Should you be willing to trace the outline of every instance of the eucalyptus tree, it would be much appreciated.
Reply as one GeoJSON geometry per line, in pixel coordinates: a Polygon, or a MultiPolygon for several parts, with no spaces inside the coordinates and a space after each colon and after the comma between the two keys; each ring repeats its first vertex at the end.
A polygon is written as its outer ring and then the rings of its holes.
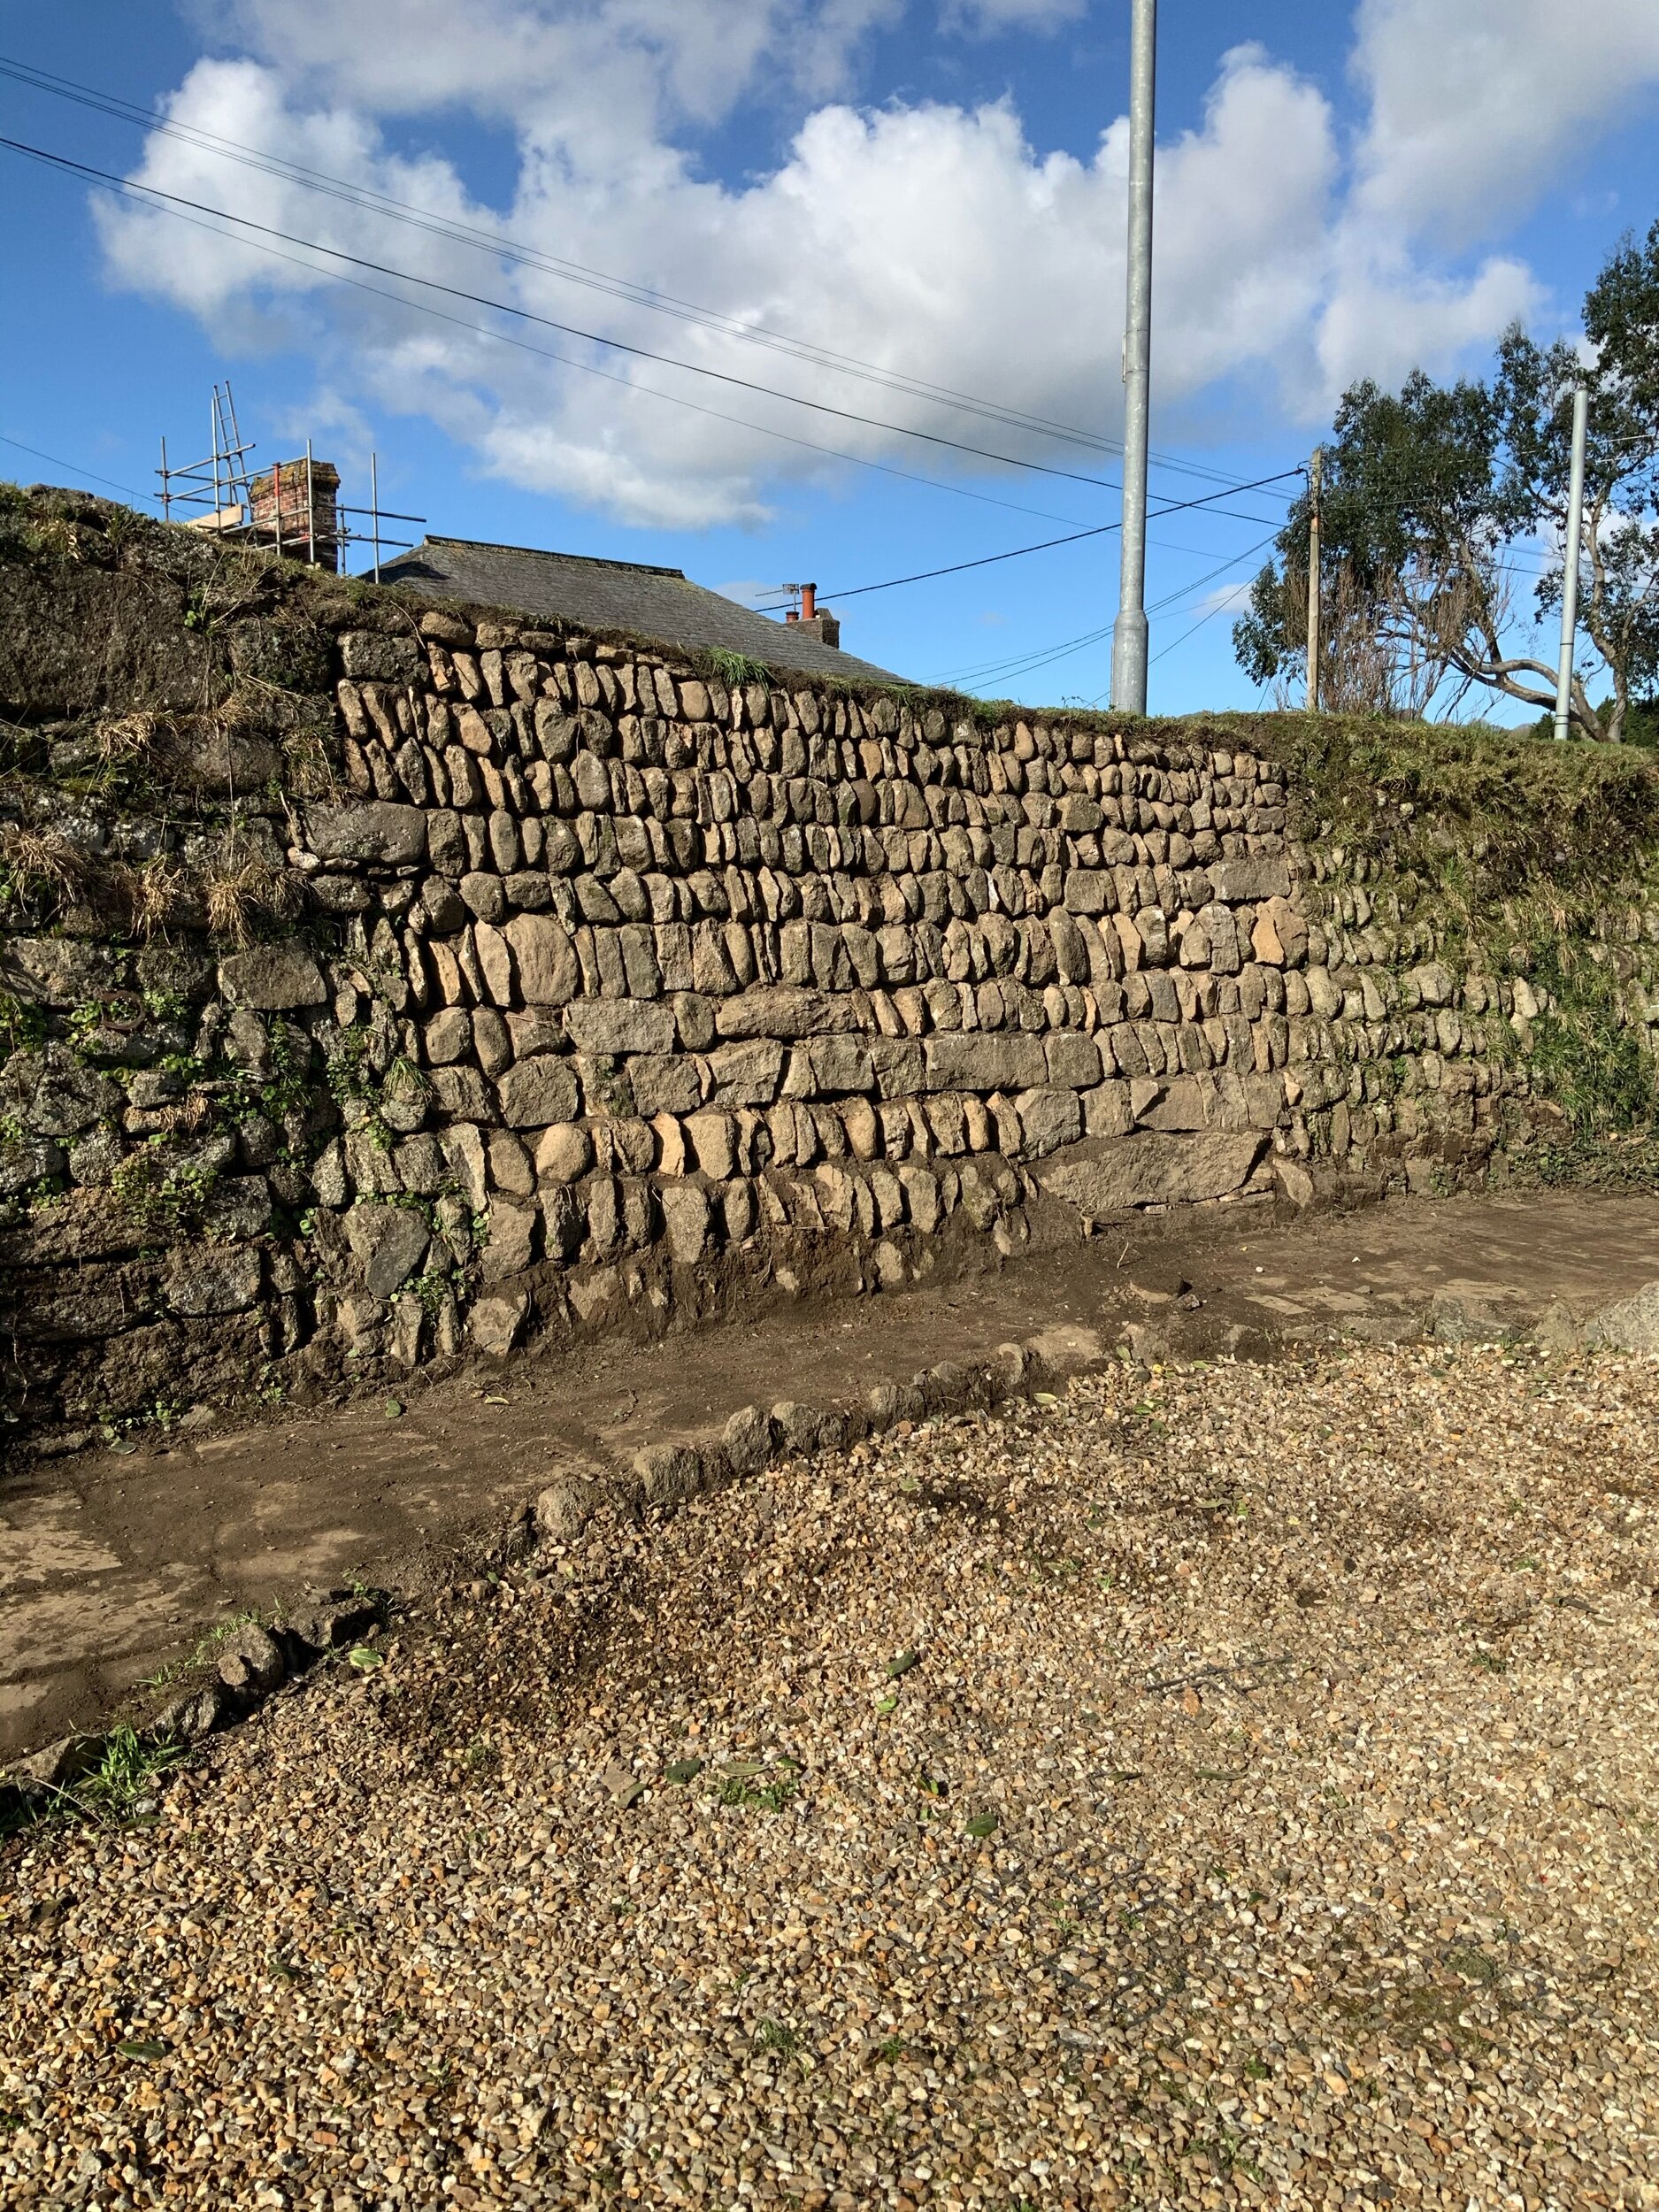
{"type": "MultiPolygon", "coordinates": [[[[1442,385],[1415,371],[1396,395],[1362,380],[1343,396],[1324,456],[1322,610],[1324,704],[1391,713],[1455,712],[1473,692],[1497,693],[1546,710],[1555,703],[1555,664],[1527,648],[1519,611],[1528,596],[1540,620],[1560,608],[1573,386],[1584,381],[1589,396],[1579,622],[1611,687],[1601,707],[1591,704],[1586,667],[1575,673],[1572,724],[1584,737],[1617,741],[1627,732],[1633,705],[1659,682],[1659,221],[1642,241],[1625,239],[1601,271],[1583,303],[1584,348],[1540,344],[1517,325],[1502,340],[1493,376],[1442,385]]],[[[1233,635],[1237,658],[1253,680],[1288,691],[1306,663],[1308,496],[1293,507],[1233,635]]]]}

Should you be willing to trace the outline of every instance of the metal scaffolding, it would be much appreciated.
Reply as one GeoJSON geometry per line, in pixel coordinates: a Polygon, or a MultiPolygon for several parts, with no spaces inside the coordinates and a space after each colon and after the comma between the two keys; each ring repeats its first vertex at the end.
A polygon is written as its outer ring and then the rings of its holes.
{"type": "Polygon", "coordinates": [[[161,440],[160,499],[164,520],[238,543],[267,548],[279,556],[338,571],[347,547],[358,543],[372,547],[372,576],[379,582],[383,551],[405,549],[415,541],[388,535],[386,523],[425,524],[426,517],[382,509],[379,497],[377,451],[369,457],[370,503],[365,508],[339,501],[340,475],[332,464],[316,460],[309,438],[303,458],[274,463],[268,471],[254,472],[249,462],[256,442],[242,436],[230,383],[213,386],[211,411],[211,450],[206,457],[183,465],[170,465],[165,437],[161,440]],[[357,518],[367,526],[355,528],[348,517],[357,518]]]}

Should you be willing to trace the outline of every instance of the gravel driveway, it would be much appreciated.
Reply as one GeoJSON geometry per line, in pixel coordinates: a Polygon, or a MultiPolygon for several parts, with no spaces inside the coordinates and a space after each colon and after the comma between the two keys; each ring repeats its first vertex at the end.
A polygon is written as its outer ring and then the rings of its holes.
{"type": "Polygon", "coordinates": [[[394,1625],[382,1665],[293,1688],[163,1786],[150,1825],[31,1832],[0,1847],[0,2198],[8,2206],[1659,2206],[1659,2007],[1655,2003],[1659,1363],[1608,1357],[1571,1366],[1494,1346],[1363,1348],[1292,1364],[1110,1371],[1041,1402],[931,1424],[779,1471],[642,1529],[595,1521],[582,1539],[394,1625]]]}

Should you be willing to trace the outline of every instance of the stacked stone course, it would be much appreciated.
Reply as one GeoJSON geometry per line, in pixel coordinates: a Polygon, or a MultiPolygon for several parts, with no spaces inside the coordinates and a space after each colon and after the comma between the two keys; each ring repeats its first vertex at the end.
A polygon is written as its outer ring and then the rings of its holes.
{"type": "Polygon", "coordinates": [[[325,797],[257,804],[242,829],[305,890],[306,918],[291,934],[236,951],[16,936],[4,946],[4,987],[45,1020],[0,1071],[10,1148],[0,1160],[17,1362],[58,1418],[107,1413],[254,1360],[284,1378],[375,1374],[526,1335],[695,1317],[769,1290],[892,1288],[941,1264],[1071,1236],[1133,1208],[1309,1198],[1325,1162],[1388,1177],[1490,1147],[1500,1091],[1490,1033],[1537,1012],[1525,985],[1461,976],[1335,853],[1297,854],[1279,770],[1257,755],[1033,715],[992,728],[923,701],[718,680],[665,653],[445,611],[402,611],[333,638],[338,787],[325,797]],[[88,1003],[119,1033],[102,1056],[65,1032],[88,1003]]]}
{"type": "MultiPolygon", "coordinates": [[[[427,612],[416,640],[348,634],[339,696],[353,807],[311,809],[306,848],[291,854],[418,1047],[449,1168],[492,1222],[482,1268],[488,1282],[664,1243],[680,1265],[791,1229],[875,1243],[881,1280],[907,1271],[894,1232],[930,1236],[960,1208],[1007,1248],[1027,1234],[1035,1164],[1086,1138],[1123,1137],[1137,1125],[1268,1131],[1281,1118],[1291,1019],[1309,1007],[1294,968],[1309,934],[1291,905],[1283,792],[1260,761],[1022,721],[999,738],[934,709],[712,680],[620,649],[427,612]]],[[[484,1325],[511,1327],[493,1300],[484,1325]]]]}

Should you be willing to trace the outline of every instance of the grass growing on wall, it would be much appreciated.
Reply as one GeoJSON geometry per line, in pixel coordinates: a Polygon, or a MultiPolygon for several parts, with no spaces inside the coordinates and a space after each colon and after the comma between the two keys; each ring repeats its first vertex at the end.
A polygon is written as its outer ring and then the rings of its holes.
{"type": "Polygon", "coordinates": [[[1282,716],[1261,723],[1261,742],[1286,772],[1296,833],[1386,858],[1390,867],[1442,882],[1448,858],[1467,867],[1474,895],[1484,904],[1544,884],[1603,902],[1621,879],[1649,877],[1659,859],[1659,768],[1645,750],[1552,741],[1487,726],[1397,723],[1368,718],[1282,716]]]}
{"type": "Polygon", "coordinates": [[[1552,1004],[1532,1023],[1527,1061],[1535,1087],[1559,1107],[1566,1120],[1562,1133],[1540,1146],[1536,1171],[1548,1182],[1659,1187],[1659,1064],[1641,1031],[1627,1019],[1627,988],[1617,972],[1614,947],[1590,947],[1540,928],[1528,947],[1527,975],[1536,992],[1548,992],[1552,1004]]]}
{"type": "Polygon", "coordinates": [[[1395,724],[1359,718],[1280,716],[1261,730],[1263,745],[1285,769],[1297,835],[1344,857],[1344,872],[1394,893],[1405,919],[1428,918],[1450,964],[1495,976],[1524,976],[1545,1009],[1528,1024],[1525,1046],[1493,1030],[1502,1057],[1525,1063],[1535,1093],[1560,1110],[1560,1128],[1533,1147],[1532,1169],[1543,1181],[1659,1186],[1659,1064],[1640,1021],[1659,959],[1640,918],[1659,905],[1659,767],[1646,750],[1566,743],[1487,726],[1395,724]]]}

